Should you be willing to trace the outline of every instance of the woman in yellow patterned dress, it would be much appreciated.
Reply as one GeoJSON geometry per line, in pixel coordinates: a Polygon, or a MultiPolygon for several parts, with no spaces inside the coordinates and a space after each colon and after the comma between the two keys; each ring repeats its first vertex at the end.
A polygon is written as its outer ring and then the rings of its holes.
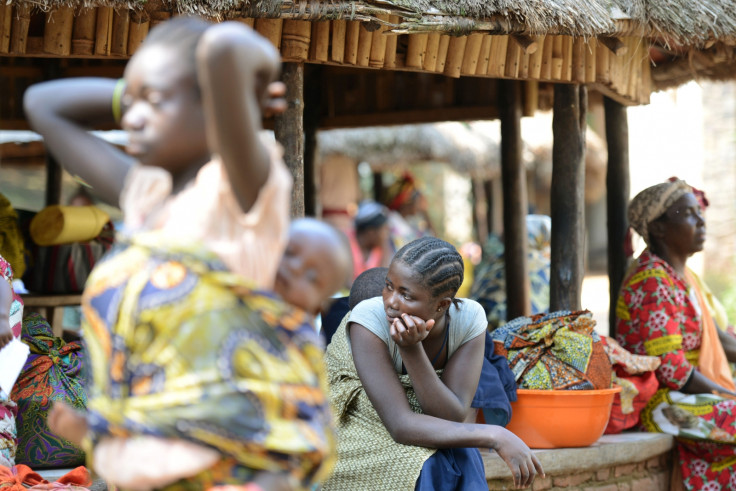
{"type": "Polygon", "coordinates": [[[241,23],[210,24],[198,19],[179,17],[158,25],[131,59],[121,83],[102,79],[58,80],[31,87],[25,94],[25,108],[32,126],[43,135],[48,148],[66,168],[93,186],[95,193],[122,207],[126,236],[91,275],[83,297],[84,322],[93,376],[87,421],[61,406],[49,414],[49,425],[71,441],[85,441],[97,467],[113,473],[124,460],[116,450],[136,448],[151,455],[150,469],[139,469],[138,479],[121,487],[135,489],[205,489],[213,485],[255,482],[264,486],[274,478],[285,487],[308,487],[328,470],[332,452],[332,428],[322,386],[321,344],[308,324],[308,316],[253,288],[271,289],[286,245],[291,179],[275,145],[264,145],[258,136],[263,109],[284,107],[268,101],[269,85],[279,70],[278,52],[263,38],[241,23]],[[129,137],[125,154],[88,133],[84,126],[114,119],[120,120],[129,137]]]}

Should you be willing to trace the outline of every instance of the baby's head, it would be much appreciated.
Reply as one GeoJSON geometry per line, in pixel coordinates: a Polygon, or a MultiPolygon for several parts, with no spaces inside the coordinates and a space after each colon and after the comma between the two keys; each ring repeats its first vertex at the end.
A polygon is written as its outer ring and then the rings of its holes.
{"type": "Polygon", "coordinates": [[[385,285],[388,268],[384,267],[377,267],[366,270],[355,279],[351,288],[348,302],[350,310],[353,310],[358,303],[370,298],[381,296],[383,289],[385,285]]]}
{"type": "Polygon", "coordinates": [[[130,60],[125,69],[125,87],[121,98],[122,126],[129,134],[127,151],[146,165],[161,167],[175,174],[189,167],[194,159],[208,159],[209,153],[206,138],[204,116],[197,75],[196,50],[199,42],[210,23],[199,18],[181,16],[162,23],[154,28],[130,60]]]}
{"type": "Polygon", "coordinates": [[[352,268],[351,254],[345,238],[337,229],[321,221],[309,217],[293,221],[290,228],[288,244],[278,268],[274,289],[285,301],[310,313],[315,315],[319,312],[323,301],[347,284],[351,276],[352,268]]]}

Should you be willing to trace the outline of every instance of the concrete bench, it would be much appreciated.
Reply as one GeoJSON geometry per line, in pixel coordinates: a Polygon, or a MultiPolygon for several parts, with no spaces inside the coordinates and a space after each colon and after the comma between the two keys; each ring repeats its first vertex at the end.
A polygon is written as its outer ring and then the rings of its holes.
{"type": "MultiPolygon", "coordinates": [[[[674,439],[670,435],[651,433],[623,433],[616,435],[604,435],[591,447],[542,450],[534,450],[546,473],[546,478],[536,478],[532,491],[564,489],[569,490],[602,491],[668,491],[673,463],[673,451],[674,439]]],[[[510,471],[504,462],[494,451],[482,451],[489,490],[514,489],[510,471]]]]}

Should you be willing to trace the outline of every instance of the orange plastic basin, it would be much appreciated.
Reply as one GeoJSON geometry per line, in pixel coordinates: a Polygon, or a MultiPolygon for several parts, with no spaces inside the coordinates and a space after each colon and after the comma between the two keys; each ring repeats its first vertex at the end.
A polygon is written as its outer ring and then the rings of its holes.
{"type": "Polygon", "coordinates": [[[622,391],[620,386],[614,388],[597,390],[535,390],[517,389],[518,400],[512,403],[512,419],[506,427],[519,437],[531,448],[560,448],[589,446],[600,438],[604,431],[608,422],[615,393],[622,391]]]}

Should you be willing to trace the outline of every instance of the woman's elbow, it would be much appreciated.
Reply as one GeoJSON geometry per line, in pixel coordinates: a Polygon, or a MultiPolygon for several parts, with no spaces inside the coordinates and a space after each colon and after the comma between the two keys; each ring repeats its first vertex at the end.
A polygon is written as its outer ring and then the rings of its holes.
{"type": "Polygon", "coordinates": [[[412,432],[408,430],[407,425],[395,424],[386,427],[393,440],[398,443],[406,445],[413,445],[414,443],[413,439],[411,436],[412,432]]]}
{"type": "Polygon", "coordinates": [[[26,116],[33,126],[34,118],[45,106],[43,102],[44,91],[40,84],[36,84],[29,87],[25,92],[23,98],[23,105],[26,116]]]}

